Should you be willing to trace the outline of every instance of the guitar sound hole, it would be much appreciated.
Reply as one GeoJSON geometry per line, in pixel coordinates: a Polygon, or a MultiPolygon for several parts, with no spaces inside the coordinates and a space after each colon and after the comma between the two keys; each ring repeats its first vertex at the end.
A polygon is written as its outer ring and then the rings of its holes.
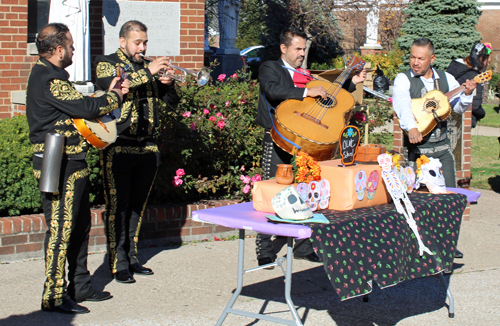
{"type": "Polygon", "coordinates": [[[319,98],[319,101],[322,106],[328,107],[332,107],[336,105],[337,103],[335,98],[326,97],[328,98],[325,100],[321,98],[319,98]]]}
{"type": "Polygon", "coordinates": [[[435,101],[427,101],[425,104],[425,111],[429,113],[432,113],[432,111],[437,110],[437,102],[435,101]]]}

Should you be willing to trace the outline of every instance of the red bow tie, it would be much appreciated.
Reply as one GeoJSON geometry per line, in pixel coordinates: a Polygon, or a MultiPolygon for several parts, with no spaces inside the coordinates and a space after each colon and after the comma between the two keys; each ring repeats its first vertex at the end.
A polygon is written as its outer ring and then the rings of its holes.
{"type": "Polygon", "coordinates": [[[301,68],[299,68],[295,70],[299,72],[294,72],[293,79],[293,81],[296,87],[303,88],[305,88],[305,86],[307,83],[308,82],[312,80],[312,79],[311,75],[309,71],[301,68]],[[297,73],[300,72],[302,73],[297,73]]]}

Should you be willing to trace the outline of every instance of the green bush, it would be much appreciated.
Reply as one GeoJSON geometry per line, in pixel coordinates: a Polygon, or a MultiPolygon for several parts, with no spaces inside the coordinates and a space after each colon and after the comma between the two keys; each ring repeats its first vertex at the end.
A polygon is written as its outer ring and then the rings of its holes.
{"type": "Polygon", "coordinates": [[[26,213],[40,212],[42,208],[41,195],[38,189],[38,184],[33,174],[32,161],[32,145],[29,140],[29,131],[26,116],[17,116],[10,119],[1,119],[0,122],[0,155],[0,178],[1,182],[0,193],[0,216],[10,215],[11,216],[26,213]]]}

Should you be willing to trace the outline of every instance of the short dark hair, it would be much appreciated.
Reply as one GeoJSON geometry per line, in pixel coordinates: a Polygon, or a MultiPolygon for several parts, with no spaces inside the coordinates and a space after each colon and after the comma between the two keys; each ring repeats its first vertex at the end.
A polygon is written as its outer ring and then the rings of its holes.
{"type": "Polygon", "coordinates": [[[130,31],[136,31],[147,32],[148,29],[146,25],[139,21],[135,20],[130,20],[123,24],[123,25],[120,30],[119,36],[120,38],[122,37],[126,39],[130,31]]]}
{"type": "Polygon", "coordinates": [[[307,40],[307,34],[304,32],[297,29],[293,27],[291,27],[283,30],[280,35],[280,45],[283,44],[287,47],[291,46],[292,40],[293,38],[297,36],[303,38],[307,40]]]}
{"type": "Polygon", "coordinates": [[[41,30],[36,39],[36,46],[40,57],[44,58],[48,58],[52,56],[54,50],[60,45],[64,47],[68,41],[68,39],[66,36],[67,32],[69,32],[69,28],[65,24],[59,23],[52,23],[47,25],[41,30]]]}
{"type": "Polygon", "coordinates": [[[464,59],[465,63],[470,67],[479,71],[483,71],[486,67],[486,59],[489,55],[485,54],[487,53],[487,48],[483,45],[485,44],[478,43],[473,46],[471,50],[470,55],[464,59]],[[479,47],[481,50],[477,51],[479,47]]]}
{"type": "Polygon", "coordinates": [[[434,53],[434,46],[431,40],[427,38],[423,37],[414,40],[412,46],[427,47],[428,47],[430,54],[433,55],[434,53]]]}

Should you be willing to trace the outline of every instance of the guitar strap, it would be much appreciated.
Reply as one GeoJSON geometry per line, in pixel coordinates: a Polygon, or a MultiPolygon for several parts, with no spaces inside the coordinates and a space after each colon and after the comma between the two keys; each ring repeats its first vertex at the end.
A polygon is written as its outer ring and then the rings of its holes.
{"type": "MultiPolygon", "coordinates": [[[[266,102],[267,107],[269,112],[272,124],[272,127],[277,134],[284,140],[289,143],[297,149],[296,151],[300,150],[301,147],[285,137],[281,134],[279,132],[276,128],[274,122],[274,118],[271,111],[272,108],[270,107],[266,97],[264,93],[262,93],[263,96],[266,102]]],[[[295,153],[291,154],[294,155],[294,154],[295,153]]]]}

